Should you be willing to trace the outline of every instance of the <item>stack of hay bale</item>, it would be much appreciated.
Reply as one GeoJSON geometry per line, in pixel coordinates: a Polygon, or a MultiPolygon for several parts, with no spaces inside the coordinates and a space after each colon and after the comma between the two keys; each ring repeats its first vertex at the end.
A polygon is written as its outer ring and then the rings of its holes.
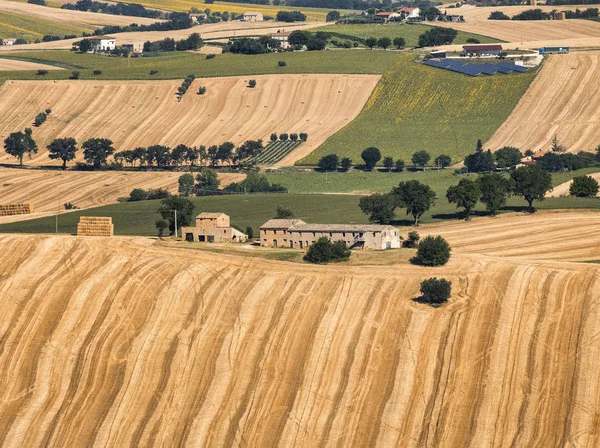
{"type": "Polygon", "coordinates": [[[77,228],[77,236],[113,236],[114,232],[114,227],[111,217],[101,217],[81,216],[77,228]]]}
{"type": "Polygon", "coordinates": [[[32,203],[16,203],[12,204],[0,205],[0,216],[7,216],[25,214],[30,214],[34,212],[34,208],[32,203]]]}

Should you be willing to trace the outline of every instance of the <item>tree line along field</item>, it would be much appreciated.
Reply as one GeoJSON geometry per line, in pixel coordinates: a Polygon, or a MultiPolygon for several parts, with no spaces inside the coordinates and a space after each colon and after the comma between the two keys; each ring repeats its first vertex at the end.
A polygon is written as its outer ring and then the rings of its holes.
{"type": "MultiPolygon", "coordinates": [[[[362,39],[373,37],[377,38],[388,37],[392,40],[397,37],[404,37],[407,47],[416,47],[418,44],[418,37],[422,34],[428,31],[431,27],[428,25],[414,24],[388,23],[386,24],[338,24],[312,29],[311,31],[320,31],[337,33],[344,35],[353,36],[362,39]]],[[[457,37],[454,39],[453,44],[465,44],[468,38],[473,38],[477,39],[482,43],[502,42],[499,40],[485,36],[459,31],[457,37]]]]}
{"type": "Polygon", "coordinates": [[[85,32],[90,33],[94,27],[87,27],[77,26],[66,23],[44,19],[37,17],[27,16],[4,11],[0,10],[0,39],[15,38],[22,38],[31,41],[42,38],[45,35],[61,36],[70,35],[75,35],[80,36],[85,32]]]}
{"type": "Polygon", "coordinates": [[[67,80],[71,74],[71,70],[80,71],[80,79],[122,80],[182,79],[192,72],[198,77],[235,76],[269,74],[298,74],[302,73],[323,74],[381,74],[399,58],[399,52],[381,51],[343,50],[345,51],[317,51],[279,54],[248,55],[222,54],[213,59],[205,59],[204,55],[187,52],[178,52],[166,53],[151,57],[133,58],[110,58],[102,55],[82,54],[66,51],[29,52],[0,54],[0,58],[9,58],[60,66],[68,70],[61,73],[52,72],[42,77],[31,71],[9,72],[0,72],[0,83],[7,79],[16,80],[67,80]],[[283,67],[278,66],[278,60],[285,60],[287,65],[283,67]],[[103,71],[98,75],[93,75],[94,70],[103,71]],[[151,76],[150,71],[158,71],[151,76]]]}
{"type": "MultiPolygon", "coordinates": [[[[165,145],[172,147],[182,144],[190,146],[217,145],[230,141],[237,145],[247,140],[263,139],[266,143],[272,133],[308,133],[308,140],[298,148],[299,157],[310,152],[332,134],[352,120],[360,111],[379,79],[378,75],[282,75],[255,76],[256,87],[249,89],[249,79],[245,77],[208,78],[195,81],[179,102],[175,97],[180,81],[124,81],[120,82],[92,81],[7,81],[0,89],[0,139],[4,140],[10,133],[19,131],[31,125],[32,118],[41,111],[50,108],[53,114],[41,126],[33,128],[33,137],[41,150],[25,163],[37,165],[52,165],[56,163],[48,158],[46,146],[56,138],[75,138],[80,144],[89,138],[106,138],[111,140],[118,151],[133,149],[140,146],[165,145]],[[196,94],[201,87],[206,87],[206,94],[196,94]]],[[[3,154],[0,160],[10,162],[10,156],[3,154]]],[[[76,160],[83,160],[81,150],[76,160]]]]}
{"type": "Polygon", "coordinates": [[[380,149],[382,155],[409,160],[414,151],[425,150],[434,157],[441,154],[450,155],[454,161],[462,160],[472,149],[478,139],[487,140],[501,125],[510,114],[535,77],[535,72],[513,75],[499,75],[480,78],[469,77],[456,73],[424,66],[415,62],[412,54],[403,52],[398,59],[384,74],[359,116],[308,156],[298,162],[298,164],[316,164],[322,156],[334,153],[340,157],[349,157],[356,163],[361,161],[360,154],[367,147],[374,146],[380,149]]]}
{"type": "Polygon", "coordinates": [[[583,261],[600,251],[599,213],[540,213],[422,228],[422,234],[444,235],[454,248],[450,261],[445,267],[431,268],[402,263],[385,266],[306,265],[262,260],[249,254],[232,255],[184,249],[189,243],[170,248],[148,238],[81,238],[65,236],[0,235],[0,252],[6,254],[0,267],[0,292],[12,298],[0,302],[2,345],[0,364],[5,386],[0,389],[0,442],[6,446],[145,446],[149,445],[230,446],[250,441],[257,446],[473,446],[527,446],[598,445],[596,409],[600,406],[597,323],[600,318],[600,281],[598,265],[568,261],[583,261]],[[452,298],[438,309],[414,302],[421,280],[441,276],[452,282],[452,298]],[[559,243],[548,253],[548,238],[559,243]]]}

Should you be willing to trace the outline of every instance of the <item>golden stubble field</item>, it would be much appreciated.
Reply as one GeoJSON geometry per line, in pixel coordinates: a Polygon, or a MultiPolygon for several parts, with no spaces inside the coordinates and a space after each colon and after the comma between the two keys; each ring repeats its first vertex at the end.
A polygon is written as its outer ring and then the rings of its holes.
{"type": "Polygon", "coordinates": [[[493,150],[506,146],[514,146],[524,150],[549,150],[555,134],[558,140],[569,152],[592,151],[600,145],[600,89],[600,51],[587,51],[560,55],[549,56],[542,69],[510,115],[485,145],[493,150]]]}
{"type": "MultiPolygon", "coordinates": [[[[52,108],[52,115],[40,128],[33,128],[33,136],[41,150],[26,164],[40,165],[57,164],[47,157],[46,145],[58,137],[74,137],[80,143],[89,138],[99,137],[112,139],[117,150],[160,144],[175,146],[182,143],[189,145],[206,145],[219,144],[229,141],[239,144],[248,139],[268,139],[271,133],[308,132],[308,141],[300,146],[292,158],[287,158],[289,164],[311,152],[328,137],[350,122],[359,113],[379,79],[379,75],[263,75],[263,76],[196,79],[180,103],[176,99],[176,91],[182,80],[154,81],[7,81],[0,89],[0,139],[4,140],[8,134],[31,126],[35,115],[47,108],[52,108]],[[200,86],[207,86],[206,95],[196,95],[200,86]],[[249,78],[256,79],[256,88],[248,88],[249,78]]],[[[2,154],[0,161],[10,162],[10,156],[2,154]]]]}
{"type": "Polygon", "coordinates": [[[454,256],[444,268],[423,268],[406,264],[378,266],[311,266],[233,255],[169,247],[149,238],[81,238],[66,236],[1,235],[0,307],[0,444],[4,446],[381,446],[415,447],[496,446],[597,446],[600,442],[600,342],[597,323],[600,318],[600,265],[572,262],[600,254],[600,213],[568,212],[517,215],[421,228],[421,233],[444,234],[453,245],[454,256]],[[413,302],[423,279],[433,276],[451,279],[454,297],[439,310],[413,302]]]}
{"type": "MultiPolygon", "coordinates": [[[[0,217],[0,223],[11,222],[54,214],[58,211],[64,211],[63,204],[69,202],[82,209],[116,203],[118,198],[126,196],[135,188],[165,188],[176,194],[178,190],[178,179],[184,172],[121,172],[113,171],[95,172],[28,170],[0,168],[0,204],[30,202],[34,204],[35,211],[34,215],[19,215],[0,217]]],[[[219,173],[221,187],[240,181],[245,178],[245,174],[225,173],[219,173]]]]}

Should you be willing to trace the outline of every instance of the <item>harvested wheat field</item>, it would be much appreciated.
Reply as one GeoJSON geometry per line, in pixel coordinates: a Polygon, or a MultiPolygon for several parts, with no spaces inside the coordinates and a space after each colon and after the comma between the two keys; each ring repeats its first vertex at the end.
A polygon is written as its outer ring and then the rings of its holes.
{"type": "MultiPolygon", "coordinates": [[[[64,211],[63,204],[69,202],[83,209],[107,204],[116,203],[118,198],[126,196],[135,188],[165,188],[176,194],[178,187],[178,178],[183,172],[121,172],[113,171],[95,172],[28,170],[0,168],[0,204],[28,202],[34,203],[36,213],[29,215],[20,215],[0,217],[0,223],[11,222],[54,214],[58,211],[64,211]]],[[[221,186],[225,186],[231,183],[243,180],[246,175],[220,173],[221,186]]]]}
{"type": "MultiPolygon", "coordinates": [[[[182,143],[190,145],[210,145],[231,141],[237,144],[249,139],[268,139],[271,133],[308,132],[308,141],[300,146],[288,163],[305,156],[318,146],[329,136],[347,124],[359,113],[379,79],[379,75],[266,75],[251,77],[257,81],[255,89],[247,88],[249,77],[212,78],[196,79],[180,103],[176,99],[176,91],[182,80],[146,81],[7,81],[0,89],[0,139],[4,139],[10,133],[30,126],[35,115],[46,108],[52,108],[52,114],[42,126],[33,130],[33,136],[41,150],[28,164],[54,164],[43,149],[53,139],[59,137],[75,137],[80,143],[88,138],[99,137],[111,139],[118,150],[158,144],[174,146],[182,143]],[[196,95],[200,86],[207,86],[206,95],[196,95]]],[[[9,161],[9,157],[3,153],[0,160],[9,161]]]]}
{"type": "Polygon", "coordinates": [[[62,68],[46,64],[23,61],[10,59],[0,58],[0,71],[32,70],[38,70],[42,69],[47,70],[62,70],[62,68]]]}
{"type": "MultiPolygon", "coordinates": [[[[545,197],[561,197],[570,195],[570,187],[573,181],[574,180],[570,180],[553,188],[553,190],[547,193],[545,197]]],[[[587,175],[600,182],[600,172],[592,173],[587,175]]],[[[599,194],[598,196],[600,196],[600,192],[599,194]]]]}
{"type": "MultiPolygon", "coordinates": [[[[1,235],[0,251],[6,255],[0,267],[0,366],[0,443],[4,446],[316,446],[445,447],[468,446],[598,446],[600,410],[600,340],[596,323],[600,318],[600,265],[563,262],[559,251],[545,256],[549,238],[526,258],[491,256],[484,242],[477,245],[486,257],[472,251],[464,235],[448,265],[440,269],[409,266],[312,266],[162,246],[152,239],[1,235]],[[412,301],[423,278],[444,276],[453,282],[453,298],[438,310],[412,301]]],[[[557,226],[568,214],[542,214],[531,217],[536,234],[557,226]]],[[[553,238],[589,239],[585,233],[563,228],[552,233],[553,238]]],[[[575,221],[584,216],[598,229],[600,215],[575,214],[575,221]]],[[[496,225],[495,219],[477,221],[483,227],[496,225]]],[[[491,252],[500,239],[490,232],[491,252]]],[[[509,242],[526,243],[524,232],[509,242]]],[[[580,258],[568,249],[564,259],[580,258]]],[[[600,241],[594,241],[596,253],[600,253],[600,241]]]]}
{"type": "Polygon", "coordinates": [[[600,143],[600,91],[597,87],[600,83],[600,51],[590,51],[550,56],[537,76],[508,118],[486,143],[486,147],[497,149],[507,145],[518,147],[523,151],[528,150],[550,149],[552,139],[556,135],[560,144],[566,147],[569,152],[588,151],[594,150],[600,143]]]}
{"type": "Polygon", "coordinates": [[[108,25],[118,25],[125,26],[136,22],[138,25],[155,23],[162,20],[158,19],[117,15],[97,13],[62,9],[21,2],[5,0],[0,0],[0,11],[10,12],[69,24],[94,29],[92,28],[108,25]]]}

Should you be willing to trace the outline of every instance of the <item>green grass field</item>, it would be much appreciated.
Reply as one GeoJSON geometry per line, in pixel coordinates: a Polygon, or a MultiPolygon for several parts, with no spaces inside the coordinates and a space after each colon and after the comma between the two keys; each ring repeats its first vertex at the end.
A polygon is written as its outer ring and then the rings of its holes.
{"type": "MultiPolygon", "coordinates": [[[[192,198],[197,212],[225,212],[231,216],[233,224],[242,230],[251,225],[256,231],[260,225],[276,215],[276,206],[290,208],[298,218],[315,223],[366,223],[367,219],[358,207],[359,195],[345,194],[301,194],[322,191],[349,192],[360,190],[388,192],[401,181],[416,179],[429,185],[436,193],[438,198],[434,207],[423,216],[422,223],[458,218],[456,206],[445,201],[445,192],[449,186],[458,183],[460,178],[453,175],[451,169],[438,172],[396,173],[345,173],[329,174],[327,179],[334,178],[325,188],[323,187],[325,175],[320,173],[298,173],[269,175],[270,180],[286,185],[292,193],[288,194],[266,194],[219,196],[192,198]]],[[[79,216],[111,216],[115,225],[115,233],[121,235],[155,235],[154,222],[160,217],[155,213],[161,201],[142,201],[144,202],[123,203],[60,215],[58,219],[58,232],[63,233],[75,233],[79,216]]],[[[0,232],[54,233],[56,222],[54,216],[27,221],[0,225],[0,232]]],[[[535,206],[541,209],[600,209],[600,199],[551,198],[541,202],[536,201],[535,206]]],[[[553,176],[553,184],[557,185],[577,175],[585,174],[594,171],[590,169],[569,173],[561,173],[553,176]]],[[[526,203],[522,198],[514,197],[509,199],[508,206],[503,212],[519,211],[525,209],[526,203]]],[[[397,225],[411,225],[411,221],[402,209],[397,209],[397,225]]],[[[484,214],[483,204],[478,204],[475,210],[476,214],[484,214]]]]}
{"type": "Polygon", "coordinates": [[[150,80],[155,79],[179,79],[193,72],[197,77],[207,77],[268,74],[305,73],[321,73],[378,74],[383,73],[400,57],[400,53],[396,52],[353,50],[341,50],[255,55],[239,55],[228,53],[220,55],[213,59],[206,59],[204,55],[186,52],[165,53],[158,56],[134,58],[117,58],[96,54],[80,54],[68,51],[25,52],[0,56],[4,57],[56,65],[68,69],[64,71],[52,71],[44,76],[37,76],[35,71],[0,72],[0,80],[13,79],[67,79],[71,74],[69,70],[78,70],[81,74],[80,79],[97,79],[101,80],[130,79],[150,80]],[[278,60],[284,60],[288,64],[284,67],[278,67],[278,60]],[[93,70],[101,70],[102,74],[97,76],[92,74],[93,70]],[[158,70],[158,74],[150,75],[150,70],[158,70]]]}
{"type": "MultiPolygon", "coordinates": [[[[431,28],[427,25],[416,24],[388,23],[386,24],[341,24],[331,25],[313,29],[310,31],[321,31],[332,32],[364,39],[371,37],[379,38],[382,37],[388,37],[392,40],[397,37],[404,37],[407,47],[413,47],[417,46],[419,36],[431,28]]],[[[470,33],[459,31],[457,37],[452,44],[465,44],[467,39],[472,38],[479,39],[481,43],[485,43],[502,42],[498,40],[488,37],[470,33]]]]}
{"type": "Polygon", "coordinates": [[[398,60],[385,73],[357,118],[331,137],[315,151],[297,163],[308,165],[316,164],[322,156],[333,153],[341,157],[349,157],[356,163],[361,163],[360,154],[368,146],[378,147],[384,156],[390,156],[410,162],[412,153],[421,150],[427,151],[434,157],[441,154],[451,155],[453,161],[460,161],[469,153],[474,151],[477,139],[487,140],[510,114],[534,78],[536,73],[471,77],[427,66],[414,62],[414,54],[401,52],[398,60]]]}
{"type": "Polygon", "coordinates": [[[83,32],[90,32],[91,28],[84,28],[45,19],[8,12],[0,11],[0,39],[11,38],[22,38],[32,42],[37,39],[41,39],[44,35],[53,35],[57,36],[74,35],[81,36],[83,32]]]}

